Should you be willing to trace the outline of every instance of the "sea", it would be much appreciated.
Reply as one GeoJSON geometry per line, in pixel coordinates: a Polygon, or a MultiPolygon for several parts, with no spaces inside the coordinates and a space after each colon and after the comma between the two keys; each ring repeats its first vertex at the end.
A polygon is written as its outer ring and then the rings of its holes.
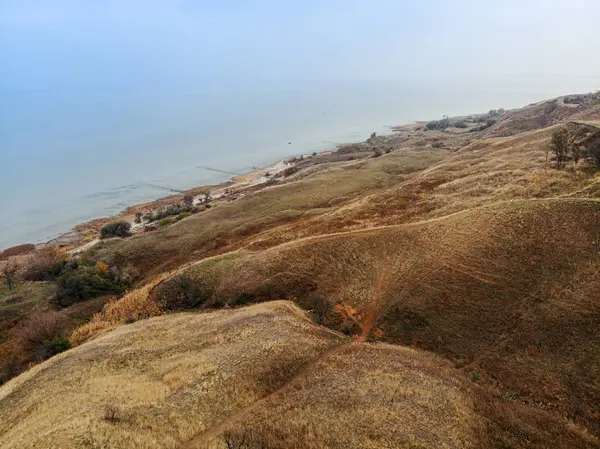
{"type": "Polygon", "coordinates": [[[255,87],[208,89],[195,85],[134,88],[130,86],[64,88],[39,90],[0,90],[0,249],[23,243],[41,243],[70,230],[73,225],[95,218],[114,215],[131,205],[158,199],[179,190],[227,181],[231,175],[210,170],[206,167],[233,173],[245,173],[256,167],[264,167],[288,157],[331,149],[342,143],[365,140],[372,132],[383,134],[392,132],[390,127],[415,121],[483,112],[499,108],[515,108],[552,97],[591,89],[596,86],[556,81],[541,84],[538,80],[504,82],[499,80],[455,84],[420,82],[410,84],[397,82],[312,82],[255,87]]]}

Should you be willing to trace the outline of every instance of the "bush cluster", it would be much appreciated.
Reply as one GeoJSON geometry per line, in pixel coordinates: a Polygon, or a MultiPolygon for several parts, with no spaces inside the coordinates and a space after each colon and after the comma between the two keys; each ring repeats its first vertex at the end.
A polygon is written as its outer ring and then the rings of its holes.
{"type": "Polygon", "coordinates": [[[426,124],[425,127],[426,130],[444,130],[450,126],[450,121],[446,118],[444,118],[444,119],[436,121],[431,121],[426,124]]]}
{"type": "Polygon", "coordinates": [[[19,348],[25,353],[31,354],[35,360],[41,361],[66,350],[70,349],[71,345],[70,341],[63,336],[64,331],[64,327],[57,312],[52,311],[32,315],[19,326],[15,332],[16,342],[19,348]]]}
{"type": "Polygon", "coordinates": [[[100,238],[102,239],[114,237],[127,237],[131,235],[131,223],[124,221],[119,221],[117,222],[110,223],[102,227],[100,234],[100,238]]]}
{"type": "Polygon", "coordinates": [[[213,306],[212,302],[213,294],[213,290],[201,282],[197,282],[187,275],[183,274],[166,281],[160,284],[155,288],[154,293],[157,301],[167,311],[191,309],[203,306],[208,307],[213,306]]]}
{"type": "Polygon", "coordinates": [[[487,118],[484,123],[477,127],[471,129],[470,132],[473,132],[482,131],[493,126],[496,122],[496,120],[489,118],[487,118]]]}
{"type": "Polygon", "coordinates": [[[57,281],[58,288],[56,295],[56,301],[59,306],[66,307],[71,305],[76,302],[84,301],[99,296],[109,294],[122,294],[125,290],[127,286],[127,281],[116,268],[110,268],[104,264],[91,261],[72,260],[65,264],[57,281]]]}
{"type": "Polygon", "coordinates": [[[35,252],[31,257],[23,274],[23,279],[30,281],[52,281],[58,278],[61,274],[64,267],[66,266],[67,262],[64,255],[59,252],[55,247],[45,247],[35,252]]]}
{"type": "Polygon", "coordinates": [[[282,171],[284,177],[288,177],[294,174],[299,171],[298,167],[294,166],[291,166],[286,168],[282,171]]]}
{"type": "Polygon", "coordinates": [[[176,203],[168,206],[164,208],[149,212],[142,217],[148,222],[153,222],[162,220],[169,217],[178,216],[186,213],[190,214],[195,213],[200,211],[196,208],[189,202],[176,203]]]}

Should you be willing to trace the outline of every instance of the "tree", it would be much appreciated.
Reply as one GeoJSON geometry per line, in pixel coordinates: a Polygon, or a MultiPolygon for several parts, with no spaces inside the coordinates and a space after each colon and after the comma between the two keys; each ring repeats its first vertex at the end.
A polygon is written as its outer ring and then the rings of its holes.
{"type": "Polygon", "coordinates": [[[190,194],[186,194],[185,196],[184,194],[183,200],[184,204],[189,207],[193,206],[194,198],[194,196],[190,194]]]}
{"type": "Polygon", "coordinates": [[[553,133],[551,140],[550,147],[551,151],[555,154],[557,163],[557,168],[561,168],[563,163],[567,157],[571,146],[573,145],[573,139],[568,129],[563,127],[553,133]]]}
{"type": "Polygon", "coordinates": [[[210,191],[204,191],[200,193],[201,198],[201,202],[207,204],[205,203],[209,203],[211,198],[211,194],[210,191]]]}
{"type": "Polygon", "coordinates": [[[584,148],[582,155],[583,156],[590,159],[593,162],[597,169],[600,169],[600,130],[598,132],[589,137],[585,143],[583,144],[584,148]]]}
{"type": "Polygon", "coordinates": [[[571,150],[573,159],[575,165],[577,164],[581,156],[581,148],[573,142],[571,146],[571,150]]]}
{"type": "Polygon", "coordinates": [[[2,276],[6,282],[9,290],[13,290],[12,289],[14,285],[16,276],[19,268],[17,264],[13,262],[7,262],[2,269],[2,276]]]}

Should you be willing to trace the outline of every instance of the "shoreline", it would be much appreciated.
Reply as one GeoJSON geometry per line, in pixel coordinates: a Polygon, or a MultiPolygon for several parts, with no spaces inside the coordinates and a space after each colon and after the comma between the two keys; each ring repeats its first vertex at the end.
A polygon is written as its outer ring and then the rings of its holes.
{"type": "MultiPolygon", "coordinates": [[[[233,175],[227,180],[220,183],[196,186],[171,195],[164,196],[151,201],[131,205],[114,215],[95,218],[74,225],[68,230],[38,241],[32,244],[38,249],[48,246],[54,246],[62,249],[71,254],[76,254],[89,248],[92,243],[97,243],[100,228],[108,223],[119,220],[131,221],[133,234],[140,234],[140,226],[133,223],[136,213],[159,209],[181,201],[185,195],[194,195],[194,205],[205,192],[210,192],[211,199],[220,202],[227,202],[226,196],[232,193],[237,193],[241,190],[258,187],[266,183],[271,177],[281,173],[295,164],[287,161],[310,155],[305,153],[295,156],[291,155],[275,162],[265,167],[255,167],[250,171],[237,175],[233,175]]],[[[324,150],[316,154],[328,154],[345,145],[350,145],[354,143],[343,143],[337,145],[335,149],[324,150]]],[[[23,242],[0,249],[0,253],[12,248],[23,245],[23,242]]],[[[390,134],[395,134],[394,130],[390,127],[390,134]]]]}
{"type": "MultiPolygon", "coordinates": [[[[200,204],[199,198],[209,191],[211,200],[216,204],[225,203],[246,194],[243,190],[265,187],[268,181],[288,168],[295,166],[301,159],[315,155],[327,155],[344,148],[349,148],[369,141],[367,140],[360,141],[339,143],[333,148],[311,153],[303,153],[296,156],[290,155],[265,167],[255,167],[249,172],[231,176],[228,180],[215,184],[197,186],[150,201],[131,205],[114,215],[95,218],[73,225],[69,230],[59,233],[46,239],[41,239],[32,245],[37,249],[49,246],[54,246],[62,249],[71,254],[76,254],[87,249],[99,241],[98,233],[105,224],[119,220],[128,221],[132,224],[132,234],[144,234],[143,228],[145,223],[137,224],[134,221],[136,213],[146,213],[152,210],[157,210],[182,201],[183,197],[187,195],[194,195],[194,205],[200,204]]],[[[388,132],[378,135],[382,137],[396,135],[403,133],[409,134],[425,122],[416,121],[405,125],[387,126],[388,132]]],[[[23,244],[19,243],[2,249],[1,253],[6,250],[23,244]]]]}

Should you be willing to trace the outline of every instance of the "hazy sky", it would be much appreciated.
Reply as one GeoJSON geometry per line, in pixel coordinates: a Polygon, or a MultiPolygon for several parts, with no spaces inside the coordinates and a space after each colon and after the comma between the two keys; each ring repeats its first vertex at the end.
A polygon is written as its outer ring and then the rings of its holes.
{"type": "Polygon", "coordinates": [[[0,7],[0,86],[1,90],[59,89],[182,84],[190,83],[216,87],[247,84],[290,83],[319,80],[445,82],[458,80],[535,79],[541,76],[580,78],[600,87],[600,40],[598,36],[599,0],[506,0],[495,2],[476,0],[410,0],[306,0],[293,2],[270,0],[97,0],[2,0],[0,7]]]}

